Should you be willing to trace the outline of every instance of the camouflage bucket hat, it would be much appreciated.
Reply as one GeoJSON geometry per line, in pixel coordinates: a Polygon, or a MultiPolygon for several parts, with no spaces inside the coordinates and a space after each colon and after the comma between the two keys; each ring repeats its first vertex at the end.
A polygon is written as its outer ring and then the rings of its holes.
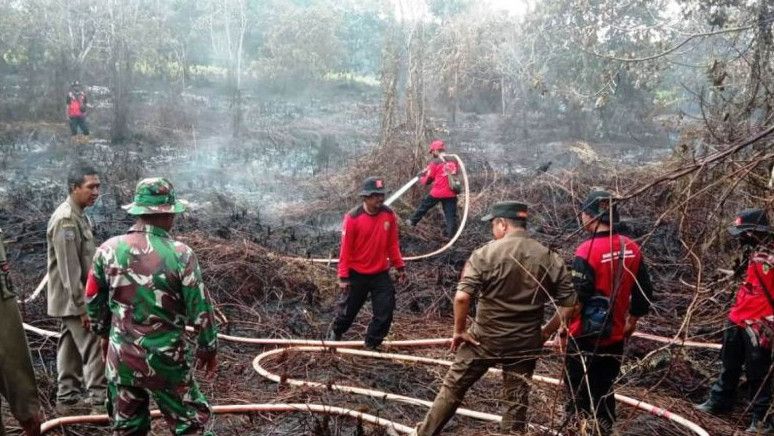
{"type": "Polygon", "coordinates": [[[184,200],[176,199],[174,188],[170,181],[165,178],[147,178],[142,180],[137,184],[134,198],[132,203],[122,206],[130,215],[140,215],[170,213],[180,213],[186,210],[186,206],[184,200]]]}

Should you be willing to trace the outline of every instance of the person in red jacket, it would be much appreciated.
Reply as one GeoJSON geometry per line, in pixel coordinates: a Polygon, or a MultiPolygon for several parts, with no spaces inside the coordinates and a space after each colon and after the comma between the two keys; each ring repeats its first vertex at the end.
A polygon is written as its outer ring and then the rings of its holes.
{"type": "Polygon", "coordinates": [[[338,270],[339,284],[342,294],[337,305],[338,312],[328,339],[339,341],[343,334],[347,331],[370,294],[372,305],[373,317],[367,329],[365,340],[366,348],[377,349],[388,333],[392,322],[395,305],[395,289],[389,274],[390,266],[398,270],[398,283],[404,283],[406,278],[404,269],[405,265],[399,248],[397,219],[395,213],[384,204],[385,191],[383,178],[370,177],[365,180],[361,194],[362,204],[344,214],[338,270]]]}
{"type": "Polygon", "coordinates": [[[577,248],[573,264],[573,283],[580,303],[578,308],[569,321],[569,335],[565,363],[567,403],[566,410],[569,416],[579,413],[596,419],[601,434],[610,434],[615,418],[615,401],[612,389],[615,380],[619,375],[625,342],[635,330],[638,320],[649,311],[652,289],[648,272],[637,243],[617,231],[618,213],[611,194],[604,191],[592,191],[582,205],[581,219],[583,228],[592,235],[577,248]],[[588,320],[597,321],[598,333],[594,333],[594,325],[588,320]],[[593,309],[604,308],[606,303],[607,312],[593,309]],[[600,318],[600,313],[607,313],[600,318]]]}
{"type": "Polygon", "coordinates": [[[66,99],[70,130],[73,137],[77,135],[79,128],[85,137],[90,134],[85,118],[86,118],[86,109],[87,101],[86,96],[81,87],[79,81],[74,81],[71,86],[66,99]]]}
{"type": "Polygon", "coordinates": [[[457,194],[450,185],[450,176],[457,175],[458,167],[456,161],[444,159],[441,154],[445,149],[444,142],[440,140],[434,140],[430,145],[430,152],[434,158],[428,164],[427,168],[420,173],[421,177],[420,183],[424,185],[432,184],[430,192],[422,201],[412,216],[406,220],[407,224],[412,227],[417,225],[424,215],[440,201],[442,207],[445,221],[444,236],[451,237],[457,229],[457,194]]]}
{"type": "Polygon", "coordinates": [[[708,400],[695,407],[702,411],[715,414],[730,411],[733,407],[737,387],[744,367],[748,384],[752,418],[747,432],[774,434],[774,424],[768,413],[772,398],[770,372],[772,347],[771,342],[774,326],[774,230],[769,225],[769,221],[765,211],[761,209],[747,209],[737,213],[734,225],[727,229],[731,235],[740,239],[740,245],[753,247],[747,259],[745,279],[737,291],[735,302],[729,312],[721,353],[722,368],[718,378],[712,386],[708,400]]]}

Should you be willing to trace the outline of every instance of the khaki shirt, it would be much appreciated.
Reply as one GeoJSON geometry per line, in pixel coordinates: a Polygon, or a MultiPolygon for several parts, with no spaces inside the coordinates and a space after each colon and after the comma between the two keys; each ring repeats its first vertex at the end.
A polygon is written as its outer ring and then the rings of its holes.
{"type": "MultiPolygon", "coordinates": [[[[39,413],[40,407],[36,382],[25,333],[22,326],[22,320],[15,297],[10,299],[0,300],[0,347],[0,390],[7,401],[13,415],[20,421],[26,421],[39,413]]],[[[0,416],[0,427],[3,421],[0,416]]]]}
{"type": "Polygon", "coordinates": [[[576,297],[569,270],[559,255],[549,250],[523,232],[510,233],[503,238],[489,243],[474,251],[467,262],[457,289],[478,298],[475,320],[469,331],[482,344],[482,348],[494,353],[536,349],[542,347],[541,326],[544,316],[544,305],[554,300],[557,306],[569,307],[575,305],[576,297]]]}
{"type": "Polygon", "coordinates": [[[69,197],[53,213],[47,225],[48,261],[48,315],[58,317],[83,315],[86,310],[84,302],[84,287],[89,269],[95,252],[95,243],[91,225],[83,210],[69,197]]]}
{"type": "MultiPolygon", "coordinates": [[[[9,288],[6,295],[0,295],[0,350],[0,391],[7,400],[12,414],[20,421],[26,421],[39,413],[40,407],[36,382],[25,333],[22,326],[22,320],[18,308],[15,296],[9,288]]],[[[6,261],[3,242],[0,236],[0,260],[6,261]]],[[[2,420],[0,416],[0,434],[4,434],[2,430],[2,420]]]]}
{"type": "Polygon", "coordinates": [[[2,229],[0,229],[0,301],[16,297],[10,278],[8,261],[3,240],[4,235],[2,229]]]}

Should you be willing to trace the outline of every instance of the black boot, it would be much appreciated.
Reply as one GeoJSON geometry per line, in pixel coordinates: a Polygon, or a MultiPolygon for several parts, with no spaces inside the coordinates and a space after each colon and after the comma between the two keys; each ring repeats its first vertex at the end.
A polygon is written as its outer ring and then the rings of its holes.
{"type": "Polygon", "coordinates": [[[371,344],[367,342],[365,342],[365,349],[369,351],[378,352],[382,351],[381,350],[381,346],[376,344],[371,344]]]}
{"type": "Polygon", "coordinates": [[[745,431],[749,433],[762,434],[774,434],[774,425],[769,421],[764,421],[758,418],[753,417],[749,426],[745,431]]]}
{"type": "Polygon", "coordinates": [[[716,401],[711,398],[699,405],[695,405],[694,408],[700,411],[714,415],[728,412],[732,409],[729,405],[716,401]]]}

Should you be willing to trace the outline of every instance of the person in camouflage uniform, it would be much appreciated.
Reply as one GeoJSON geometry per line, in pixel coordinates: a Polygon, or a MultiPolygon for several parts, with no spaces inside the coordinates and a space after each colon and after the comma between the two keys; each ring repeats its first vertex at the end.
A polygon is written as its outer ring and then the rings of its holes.
{"type": "Polygon", "coordinates": [[[138,182],[133,203],[123,207],[138,219],[127,234],[111,238],[98,248],[86,286],[87,311],[93,331],[101,337],[106,355],[108,387],[108,413],[112,416],[115,435],[147,434],[150,428],[149,395],[153,397],[174,434],[205,434],[211,414],[210,406],[193,378],[191,369],[193,356],[185,341],[185,325],[193,325],[197,336],[196,367],[213,374],[216,368],[217,333],[210,298],[204,287],[198,262],[191,248],[171,238],[168,232],[172,227],[175,215],[185,210],[184,204],[176,198],[172,184],[164,178],[150,178],[138,182]]]}

